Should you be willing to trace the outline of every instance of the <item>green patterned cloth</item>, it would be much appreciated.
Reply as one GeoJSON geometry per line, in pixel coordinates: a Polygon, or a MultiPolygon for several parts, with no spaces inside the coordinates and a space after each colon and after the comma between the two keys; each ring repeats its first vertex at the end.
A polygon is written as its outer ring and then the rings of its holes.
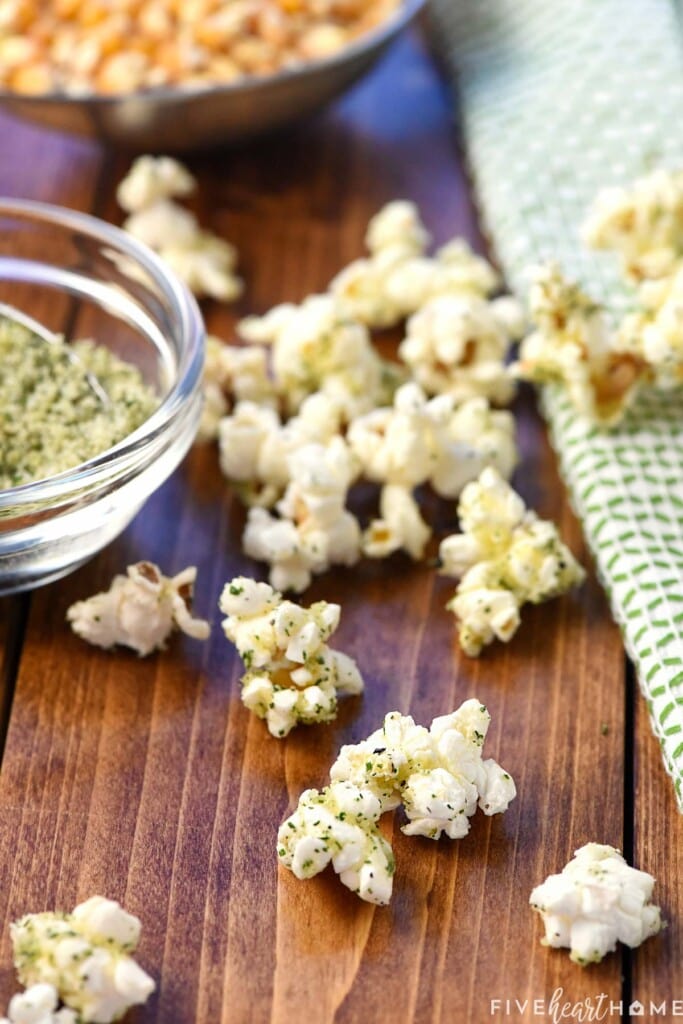
{"type": "MultiPolygon", "coordinates": [[[[589,252],[579,241],[579,227],[597,191],[608,185],[627,184],[656,167],[683,167],[683,87],[682,28],[675,7],[666,0],[431,0],[435,34],[457,85],[466,148],[485,227],[511,287],[524,297],[528,289],[527,267],[549,258],[557,260],[568,276],[579,280],[593,296],[618,310],[626,298],[615,255],[589,252]]],[[[622,424],[608,433],[580,420],[559,388],[545,389],[542,402],[569,491],[636,668],[657,736],[683,812],[683,392],[644,392],[622,424]]]]}

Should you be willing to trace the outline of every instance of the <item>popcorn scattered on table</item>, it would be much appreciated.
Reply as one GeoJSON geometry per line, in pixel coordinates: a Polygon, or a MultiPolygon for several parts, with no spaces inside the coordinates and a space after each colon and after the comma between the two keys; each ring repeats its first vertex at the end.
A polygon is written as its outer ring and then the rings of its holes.
{"type": "Polygon", "coordinates": [[[551,264],[537,270],[530,294],[531,318],[538,329],[523,340],[520,347],[519,360],[514,369],[520,377],[539,383],[554,381],[563,382],[574,406],[581,415],[604,426],[610,426],[618,422],[633,399],[646,371],[646,364],[638,354],[620,348],[619,334],[609,329],[603,310],[575,285],[564,280],[557,265],[551,264]]]}
{"type": "Polygon", "coordinates": [[[461,495],[458,512],[462,532],[448,537],[441,542],[439,553],[442,574],[461,578],[455,594],[447,606],[453,611],[458,623],[460,646],[467,655],[477,657],[484,646],[496,639],[509,641],[520,625],[520,608],[525,602],[539,603],[566,592],[570,587],[583,581],[585,572],[561,540],[553,523],[539,519],[493,468],[486,468],[478,480],[467,485],[461,495]]]}
{"type": "Polygon", "coordinates": [[[429,730],[396,711],[386,715],[384,725],[361,743],[343,746],[330,771],[331,785],[321,791],[307,790],[301,795],[297,809],[281,826],[278,833],[278,854],[282,863],[299,878],[309,878],[323,870],[331,860],[344,885],[369,902],[387,904],[391,896],[394,865],[392,849],[377,830],[381,814],[403,804],[409,822],[401,828],[406,835],[439,839],[444,833],[451,838],[462,838],[469,832],[470,820],[478,805],[488,816],[505,811],[517,792],[511,776],[492,759],[482,760],[482,748],[490,721],[489,712],[474,698],[450,714],[434,719],[429,730]]]}
{"type": "Polygon", "coordinates": [[[11,998],[8,1009],[8,1016],[0,1018],[0,1024],[79,1024],[79,1019],[76,1012],[66,1007],[58,1009],[59,997],[57,990],[53,985],[44,983],[36,983],[21,993],[16,994],[11,998]]]}
{"type": "Polygon", "coordinates": [[[618,940],[633,949],[664,927],[659,908],[650,902],[655,880],[650,874],[628,866],[622,855],[611,846],[589,843],[575,852],[574,859],[565,866],[560,874],[552,875],[532,891],[529,904],[542,915],[545,928],[543,943],[554,948],[569,947],[571,960],[581,965],[598,962],[608,953],[615,950],[618,940]]]}
{"type": "Polygon", "coordinates": [[[335,276],[330,285],[330,292],[345,302],[358,320],[372,328],[390,328],[418,310],[430,300],[439,295],[470,295],[483,297],[495,289],[499,282],[498,276],[488,262],[474,253],[463,239],[456,239],[444,246],[431,258],[424,255],[430,239],[414,203],[396,199],[383,207],[370,221],[366,236],[369,258],[356,259],[335,276]]]}
{"type": "Polygon", "coordinates": [[[342,883],[364,900],[379,905],[387,905],[391,898],[395,863],[391,846],[379,831],[378,821],[383,809],[377,797],[367,789],[361,789],[347,782],[334,782],[323,790],[309,789],[302,793],[296,810],[280,827],[278,834],[278,855],[282,864],[290,869],[298,879],[306,879],[318,874],[331,862],[342,883]]]}
{"type": "Polygon", "coordinates": [[[590,210],[583,228],[583,239],[594,248],[612,250],[620,256],[623,272],[630,281],[637,284],[646,279],[655,279],[672,275],[680,265],[683,252],[683,170],[668,170],[661,168],[625,187],[606,188],[598,194],[590,210]]]}
{"type": "Polygon", "coordinates": [[[76,907],[72,913],[51,912],[28,914],[10,926],[15,965],[21,983],[31,988],[24,995],[14,997],[10,1006],[10,1018],[15,1024],[52,1022],[66,1024],[81,1020],[90,1024],[107,1024],[120,1018],[131,1006],[143,1004],[154,990],[154,982],[131,957],[140,939],[140,920],[123,910],[117,902],[95,896],[76,907]],[[54,1013],[54,989],[67,1008],[77,1013],[70,1015],[63,1010],[54,1013]],[[35,997],[37,1011],[44,1011],[43,1016],[27,1016],[27,1004],[35,997]]]}
{"type": "Polygon", "coordinates": [[[196,575],[196,567],[189,567],[171,578],[165,577],[157,566],[149,562],[143,561],[127,567],[127,575],[116,575],[109,589],[72,605],[65,614],[75,633],[94,645],[109,648],[118,644],[132,648],[142,657],[157,649],[163,649],[168,638],[175,628],[196,639],[206,639],[211,631],[208,622],[193,617],[191,611],[192,594],[196,575]]]}
{"type": "Polygon", "coordinates": [[[227,638],[234,643],[247,670],[242,679],[242,700],[246,707],[265,720],[272,736],[285,737],[297,723],[308,724],[331,721],[336,717],[338,693],[359,694],[363,689],[362,677],[352,658],[327,646],[327,641],[339,624],[341,610],[339,605],[320,601],[305,609],[285,599],[270,586],[245,577],[237,577],[225,585],[219,603],[221,611],[227,616],[222,625],[227,638]]]}
{"type": "Polygon", "coordinates": [[[201,229],[195,215],[173,201],[172,196],[185,196],[195,189],[197,183],[183,165],[169,157],[142,156],[137,159],[117,189],[117,201],[129,215],[123,225],[124,230],[157,252],[198,297],[207,296],[227,302],[234,301],[242,293],[243,283],[236,275],[237,251],[231,244],[211,232],[201,229]]]}
{"type": "Polygon", "coordinates": [[[475,396],[484,396],[497,405],[507,405],[514,396],[515,380],[505,362],[512,341],[521,336],[524,330],[524,320],[521,308],[514,298],[508,297],[489,302],[473,295],[443,295],[429,301],[408,320],[406,336],[399,346],[399,356],[409,367],[416,382],[430,395],[448,393],[458,401],[475,396]]]}
{"type": "Polygon", "coordinates": [[[401,369],[384,362],[374,349],[366,326],[357,319],[348,303],[330,294],[309,296],[300,306],[285,304],[275,307],[262,317],[247,317],[238,324],[239,335],[247,342],[268,343],[272,346],[272,371],[276,387],[290,414],[296,412],[305,398],[315,392],[326,395],[342,408],[346,421],[390,399],[401,369]]]}

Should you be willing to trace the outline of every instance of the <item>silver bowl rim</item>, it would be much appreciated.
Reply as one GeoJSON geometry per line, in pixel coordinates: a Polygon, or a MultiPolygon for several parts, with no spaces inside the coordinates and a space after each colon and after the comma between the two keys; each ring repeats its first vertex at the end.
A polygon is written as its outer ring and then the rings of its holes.
{"type": "Polygon", "coordinates": [[[152,87],[113,94],[53,92],[33,95],[0,88],[0,104],[10,102],[37,106],[66,105],[78,108],[110,108],[132,100],[158,102],[171,105],[179,101],[215,95],[238,96],[267,90],[297,80],[305,79],[351,62],[355,58],[379,48],[409,24],[429,0],[404,0],[398,9],[380,24],[357,38],[342,49],[326,58],[299,64],[268,75],[246,75],[235,82],[198,84],[189,86],[180,85],[152,87]]]}

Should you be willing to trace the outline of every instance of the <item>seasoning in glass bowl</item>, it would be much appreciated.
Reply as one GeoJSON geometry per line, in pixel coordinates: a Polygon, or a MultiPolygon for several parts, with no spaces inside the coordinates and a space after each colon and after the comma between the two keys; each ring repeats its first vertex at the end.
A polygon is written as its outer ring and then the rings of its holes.
{"type": "Polygon", "coordinates": [[[158,403],[153,391],[145,385],[137,368],[119,359],[108,349],[85,340],[74,343],[75,359],[69,357],[69,347],[58,335],[50,344],[22,324],[0,315],[0,489],[4,490],[60,473],[108,450],[142,424],[150,415],[158,403]],[[89,374],[93,374],[109,400],[104,404],[92,388],[89,374]]]}

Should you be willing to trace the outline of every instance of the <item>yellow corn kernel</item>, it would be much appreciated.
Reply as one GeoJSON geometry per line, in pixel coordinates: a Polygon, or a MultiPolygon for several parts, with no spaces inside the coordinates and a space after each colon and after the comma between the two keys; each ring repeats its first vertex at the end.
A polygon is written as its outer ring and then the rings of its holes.
{"type": "Polygon", "coordinates": [[[99,91],[108,94],[126,93],[135,90],[142,85],[148,66],[148,62],[144,55],[138,53],[122,52],[109,56],[101,65],[96,77],[96,84],[99,91]]]}
{"type": "Polygon", "coordinates": [[[47,63],[35,63],[16,68],[9,77],[9,85],[12,90],[25,95],[42,95],[52,92],[55,86],[53,71],[47,63]]]}

